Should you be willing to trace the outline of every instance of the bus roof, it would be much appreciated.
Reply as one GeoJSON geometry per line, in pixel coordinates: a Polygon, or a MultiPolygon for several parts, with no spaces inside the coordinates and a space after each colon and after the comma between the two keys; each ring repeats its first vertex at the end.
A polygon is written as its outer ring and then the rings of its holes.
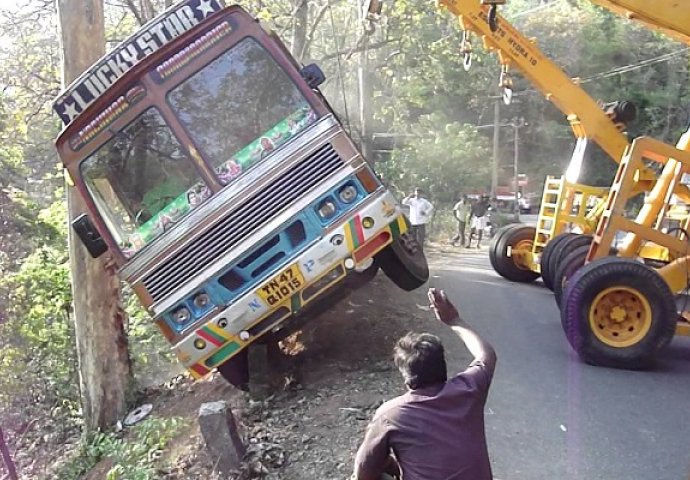
{"type": "Polygon", "coordinates": [[[170,8],[146,24],[99,60],[66,88],[53,102],[53,108],[67,127],[82,112],[104,94],[113,83],[142,60],[173,40],[224,8],[224,0],[185,0],[170,8]]]}

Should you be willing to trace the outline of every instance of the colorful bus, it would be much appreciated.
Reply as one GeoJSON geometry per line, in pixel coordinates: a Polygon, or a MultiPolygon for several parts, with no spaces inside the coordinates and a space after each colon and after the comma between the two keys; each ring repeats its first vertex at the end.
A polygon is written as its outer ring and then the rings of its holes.
{"type": "Polygon", "coordinates": [[[55,142],[59,155],[88,209],[71,224],[93,258],[108,253],[118,268],[119,277],[131,285],[180,360],[196,379],[216,369],[234,385],[245,385],[248,379],[247,347],[255,341],[271,341],[295,326],[315,306],[327,307],[334,297],[366,283],[380,269],[402,289],[413,290],[428,280],[428,267],[423,251],[408,230],[409,225],[395,198],[381,183],[317,88],[325,77],[316,65],[300,66],[277,36],[238,6],[225,7],[216,0],[187,0],[165,11],[107,54],[62,92],[52,106],[66,125],[55,142]]]}

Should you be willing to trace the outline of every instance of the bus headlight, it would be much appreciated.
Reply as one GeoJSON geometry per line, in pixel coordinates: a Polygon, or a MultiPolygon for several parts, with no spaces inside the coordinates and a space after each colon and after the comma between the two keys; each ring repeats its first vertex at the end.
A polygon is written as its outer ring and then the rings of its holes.
{"type": "Polygon", "coordinates": [[[172,313],[172,317],[175,323],[179,325],[183,325],[187,323],[191,318],[191,312],[185,307],[181,307],[176,310],[172,313]]]}
{"type": "Polygon", "coordinates": [[[344,203],[348,204],[352,202],[357,198],[358,192],[356,188],[352,185],[347,185],[338,192],[338,196],[340,200],[344,203]]]}
{"type": "Polygon", "coordinates": [[[330,200],[324,200],[319,206],[317,211],[320,216],[325,219],[329,219],[335,215],[337,211],[337,208],[334,202],[330,200]]]}
{"type": "Polygon", "coordinates": [[[193,300],[194,306],[200,309],[204,309],[205,308],[209,305],[210,301],[209,295],[204,292],[200,292],[195,296],[193,300]]]}

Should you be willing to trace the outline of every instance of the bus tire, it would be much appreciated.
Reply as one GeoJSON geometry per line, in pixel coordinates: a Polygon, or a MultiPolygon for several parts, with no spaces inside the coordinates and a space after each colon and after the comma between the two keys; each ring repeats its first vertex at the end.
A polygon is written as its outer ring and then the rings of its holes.
{"type": "Polygon", "coordinates": [[[429,277],[429,270],[427,260],[422,249],[413,234],[406,232],[397,237],[394,241],[377,255],[376,261],[388,278],[392,280],[398,287],[406,291],[411,291],[424,285],[427,281],[429,277]]]}
{"type": "Polygon", "coordinates": [[[248,348],[245,348],[229,359],[217,366],[217,370],[226,381],[237,388],[244,391],[249,391],[249,382],[250,378],[249,371],[249,367],[248,348]]]}

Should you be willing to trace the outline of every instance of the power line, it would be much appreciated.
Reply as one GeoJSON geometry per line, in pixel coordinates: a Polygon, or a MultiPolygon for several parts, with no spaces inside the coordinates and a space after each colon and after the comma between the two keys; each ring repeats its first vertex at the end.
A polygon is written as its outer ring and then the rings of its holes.
{"type": "Polygon", "coordinates": [[[600,78],[605,78],[630,72],[658,63],[664,62],[669,60],[676,56],[683,54],[689,51],[690,47],[685,47],[685,48],[649,59],[638,62],[638,63],[616,68],[609,71],[593,75],[581,81],[582,84],[600,78]]]}
{"type": "MultiPolygon", "coordinates": [[[[580,84],[591,82],[598,79],[607,78],[631,72],[652,65],[668,61],[677,56],[687,53],[690,49],[690,47],[685,47],[685,48],[672,52],[641,61],[637,63],[615,68],[607,71],[594,74],[579,81],[580,84]]],[[[519,96],[533,93],[537,93],[537,89],[526,89],[518,92],[514,92],[512,96],[519,96]]]]}
{"type": "Polygon", "coordinates": [[[551,8],[562,1],[560,0],[555,0],[534,8],[522,11],[516,14],[510,16],[510,19],[517,18],[547,9],[551,8]]]}

